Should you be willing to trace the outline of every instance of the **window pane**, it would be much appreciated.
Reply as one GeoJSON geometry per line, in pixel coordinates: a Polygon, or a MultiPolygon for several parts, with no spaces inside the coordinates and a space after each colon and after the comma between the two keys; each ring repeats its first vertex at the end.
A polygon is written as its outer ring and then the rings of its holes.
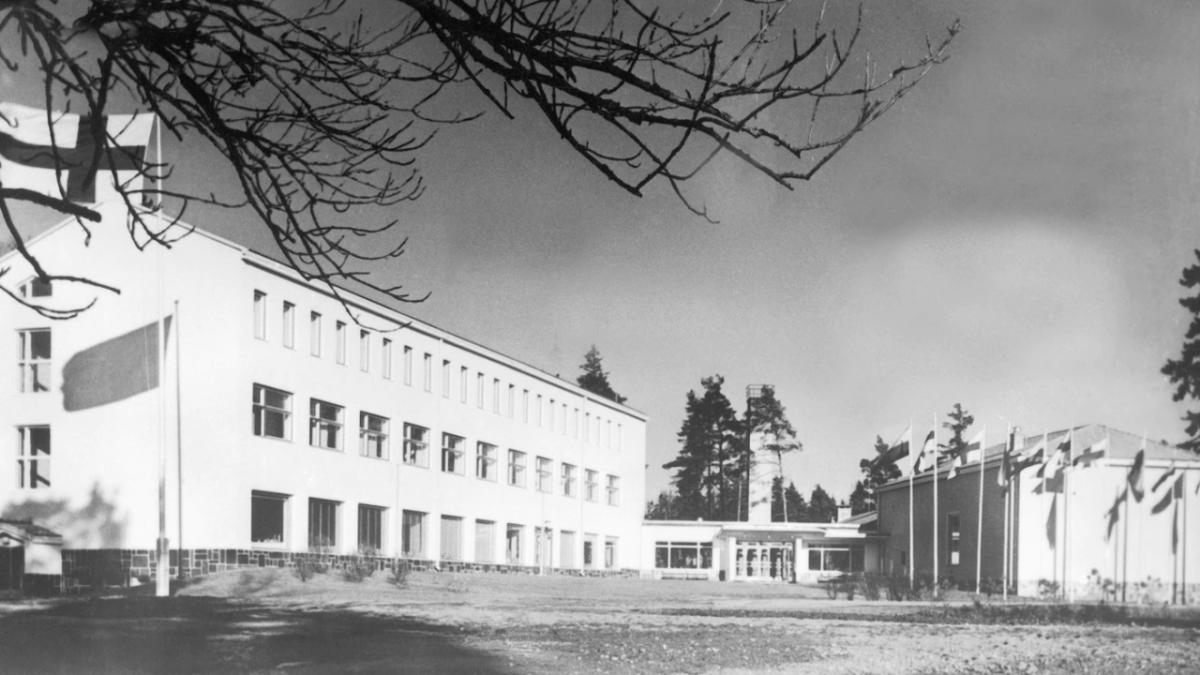
{"type": "Polygon", "coordinates": [[[266,493],[252,492],[251,531],[251,543],[271,543],[280,544],[284,543],[284,518],[287,496],[266,493]]]}

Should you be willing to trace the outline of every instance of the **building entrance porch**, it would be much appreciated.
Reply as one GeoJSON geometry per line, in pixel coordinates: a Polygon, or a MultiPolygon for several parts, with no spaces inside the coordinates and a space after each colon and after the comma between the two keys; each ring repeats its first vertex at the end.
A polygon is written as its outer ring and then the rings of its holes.
{"type": "Polygon", "coordinates": [[[794,582],[793,543],[778,541],[737,541],[732,575],[735,580],[747,580],[785,582],[794,582]]]}

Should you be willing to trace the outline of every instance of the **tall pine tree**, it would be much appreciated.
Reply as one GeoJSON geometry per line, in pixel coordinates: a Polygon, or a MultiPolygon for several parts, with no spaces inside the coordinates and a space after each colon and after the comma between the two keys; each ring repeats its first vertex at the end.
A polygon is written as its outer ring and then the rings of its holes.
{"type": "MultiPolygon", "coordinates": [[[[784,407],[775,396],[773,387],[765,386],[752,402],[748,412],[747,424],[752,434],[761,434],[763,444],[761,449],[776,456],[776,476],[782,481],[783,458],[784,454],[802,450],[802,444],[797,441],[795,429],[787,418],[784,407]]],[[[750,454],[752,448],[746,447],[747,476],[754,468],[749,464],[754,460],[750,454]]],[[[788,522],[788,501],[782,500],[784,522],[788,522]]]]}
{"type": "Polygon", "coordinates": [[[582,373],[577,379],[577,384],[586,390],[619,403],[624,403],[626,398],[616,393],[611,386],[608,379],[608,375],[602,368],[602,358],[596,346],[592,345],[585,355],[585,361],[580,367],[582,373]]]}
{"type": "MultiPolygon", "coordinates": [[[[1176,359],[1169,359],[1161,370],[1176,388],[1172,399],[1177,402],[1187,400],[1194,404],[1200,400],[1200,262],[1184,269],[1179,283],[1193,294],[1181,298],[1179,302],[1192,316],[1191,322],[1185,335],[1180,357],[1176,359]]],[[[1187,410],[1184,418],[1188,439],[1178,445],[1182,448],[1200,454],[1200,410],[1187,410]]],[[[1200,261],[1200,249],[1196,249],[1195,254],[1200,261]]]]}
{"type": "Polygon", "coordinates": [[[736,487],[743,473],[742,425],[728,399],[721,390],[724,380],[720,375],[701,379],[704,394],[698,395],[694,390],[687,393],[685,418],[677,435],[681,446],[678,457],[662,466],[675,470],[672,480],[678,495],[678,511],[682,519],[703,518],[707,520],[732,520],[736,518],[736,487]]]}
{"type": "Polygon", "coordinates": [[[952,460],[965,452],[966,446],[964,439],[965,432],[975,421],[974,417],[962,407],[961,403],[955,403],[948,415],[949,420],[943,423],[943,427],[949,430],[951,434],[945,445],[945,457],[952,460]]]}

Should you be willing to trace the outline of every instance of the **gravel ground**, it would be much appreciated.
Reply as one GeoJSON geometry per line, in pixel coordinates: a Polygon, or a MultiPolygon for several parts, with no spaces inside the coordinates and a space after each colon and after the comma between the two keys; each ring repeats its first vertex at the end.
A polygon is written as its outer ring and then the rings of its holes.
{"type": "Polygon", "coordinates": [[[958,595],[937,603],[830,600],[822,589],[802,586],[430,573],[414,574],[399,588],[381,573],[356,584],[330,572],[303,583],[285,570],[257,570],[212,575],[167,600],[145,597],[145,590],[115,597],[0,603],[0,672],[92,673],[231,672],[339,673],[348,672],[547,674],[634,673],[947,673],[1200,673],[1200,608],[1118,607],[991,602],[958,595]]]}
{"type": "Polygon", "coordinates": [[[746,673],[755,672],[860,673],[1200,673],[1200,609],[1130,607],[1088,614],[1094,608],[1033,605],[1004,607],[998,600],[976,607],[971,597],[962,595],[937,604],[830,600],[822,589],[795,585],[720,584],[701,582],[422,573],[412,575],[403,589],[392,585],[380,574],[361,583],[347,583],[331,573],[302,583],[286,573],[275,571],[257,575],[230,574],[212,578],[184,591],[189,594],[240,597],[314,609],[333,606],[388,617],[403,617],[459,629],[468,646],[496,656],[514,671],[532,673],[746,673]]]}

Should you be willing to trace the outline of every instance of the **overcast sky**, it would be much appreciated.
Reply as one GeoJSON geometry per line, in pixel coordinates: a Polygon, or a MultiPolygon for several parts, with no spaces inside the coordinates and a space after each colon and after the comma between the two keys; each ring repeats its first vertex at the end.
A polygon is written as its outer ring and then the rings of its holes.
{"type": "MultiPolygon", "coordinates": [[[[1012,2],[879,2],[868,6],[869,37],[884,56],[898,38],[911,45],[960,17],[965,25],[949,60],[811,181],[791,193],[734,164],[719,164],[696,183],[721,225],[698,221],[661,189],[637,200],[601,179],[532,115],[511,122],[491,113],[484,122],[442,132],[421,160],[428,187],[422,200],[397,212],[411,250],[386,277],[434,295],[410,313],[571,380],[590,345],[598,345],[615,389],[648,416],[648,499],[669,484],[661,465],[675,455],[686,392],[712,373],[726,377],[726,393],[740,410],[746,384],[773,383],[805,448],[786,463],[786,474],[806,495],[817,482],[839,499],[847,498],[877,434],[892,439],[912,418],[920,433],[958,401],[998,440],[1008,419],[1032,432],[1094,422],[1177,441],[1184,426],[1159,367],[1179,350],[1188,317],[1177,303],[1179,274],[1200,244],[1200,3],[1164,0],[1012,2]]],[[[245,244],[263,246],[245,216],[190,216],[189,221],[245,244]]],[[[178,180],[205,186],[214,176],[202,161],[190,168],[171,146],[178,180]]]]}

